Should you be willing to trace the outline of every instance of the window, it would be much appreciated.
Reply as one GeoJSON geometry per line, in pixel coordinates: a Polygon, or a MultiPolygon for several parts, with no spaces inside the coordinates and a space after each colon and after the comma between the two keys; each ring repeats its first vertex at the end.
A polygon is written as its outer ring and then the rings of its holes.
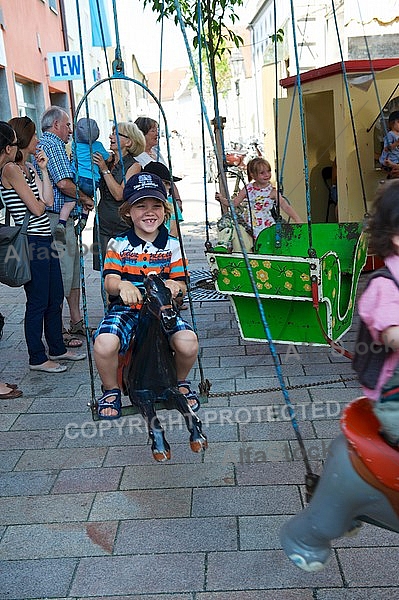
{"type": "Polygon", "coordinates": [[[49,0],[49,6],[54,12],[58,12],[57,1],[58,0],[49,0]]]}
{"type": "Polygon", "coordinates": [[[37,98],[38,86],[30,82],[20,82],[16,81],[15,83],[18,109],[18,116],[28,116],[35,122],[37,129],[40,126],[37,107],[39,103],[37,98]]]}

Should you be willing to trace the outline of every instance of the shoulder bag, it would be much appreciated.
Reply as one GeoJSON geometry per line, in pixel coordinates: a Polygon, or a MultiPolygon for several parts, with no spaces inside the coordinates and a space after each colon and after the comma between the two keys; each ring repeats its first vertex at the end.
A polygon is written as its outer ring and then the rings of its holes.
{"type": "Polygon", "coordinates": [[[31,213],[28,209],[25,214],[24,220],[21,226],[0,225],[0,282],[11,287],[19,287],[29,282],[31,278],[29,248],[27,230],[31,213]]]}

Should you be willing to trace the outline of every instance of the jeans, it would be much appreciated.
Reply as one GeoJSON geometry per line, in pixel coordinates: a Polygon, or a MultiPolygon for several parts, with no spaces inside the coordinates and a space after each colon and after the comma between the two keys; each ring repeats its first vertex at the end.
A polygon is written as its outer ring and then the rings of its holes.
{"type": "Polygon", "coordinates": [[[48,357],[42,340],[43,330],[50,355],[59,356],[67,351],[63,340],[62,329],[62,306],[64,294],[59,259],[51,236],[45,237],[32,235],[28,235],[30,255],[31,279],[24,287],[26,295],[26,307],[24,325],[25,337],[28,349],[30,365],[38,365],[47,361],[48,357]]]}

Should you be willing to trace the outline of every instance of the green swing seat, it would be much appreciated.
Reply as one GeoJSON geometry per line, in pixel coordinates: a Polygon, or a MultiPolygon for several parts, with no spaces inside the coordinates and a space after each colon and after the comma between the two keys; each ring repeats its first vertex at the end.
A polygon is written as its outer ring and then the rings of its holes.
{"type": "MultiPolygon", "coordinates": [[[[276,248],[276,226],[263,230],[256,240],[253,253],[248,254],[249,263],[273,342],[298,344],[329,345],[326,336],[337,341],[351,326],[359,277],[367,258],[367,241],[361,223],[321,223],[312,225],[312,238],[315,257],[309,255],[309,237],[307,224],[285,224],[281,224],[281,244],[276,248]]],[[[243,340],[268,341],[243,253],[227,253],[224,247],[216,247],[207,253],[207,258],[219,292],[229,295],[232,302],[243,340]]]]}

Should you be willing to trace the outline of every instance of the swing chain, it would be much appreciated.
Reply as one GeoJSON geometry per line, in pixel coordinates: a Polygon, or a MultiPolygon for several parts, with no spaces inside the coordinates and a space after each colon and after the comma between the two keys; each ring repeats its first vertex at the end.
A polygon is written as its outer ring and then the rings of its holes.
{"type": "MultiPolygon", "coordinates": [[[[241,395],[249,395],[259,393],[263,393],[276,392],[281,391],[281,387],[272,387],[274,388],[269,388],[249,390],[235,391],[215,393],[210,393],[208,397],[210,398],[221,397],[225,397],[241,395]]],[[[313,387],[338,383],[344,383],[358,379],[356,375],[351,377],[324,381],[320,382],[316,382],[309,384],[301,384],[286,386],[286,390],[293,390],[313,387]]]]}

